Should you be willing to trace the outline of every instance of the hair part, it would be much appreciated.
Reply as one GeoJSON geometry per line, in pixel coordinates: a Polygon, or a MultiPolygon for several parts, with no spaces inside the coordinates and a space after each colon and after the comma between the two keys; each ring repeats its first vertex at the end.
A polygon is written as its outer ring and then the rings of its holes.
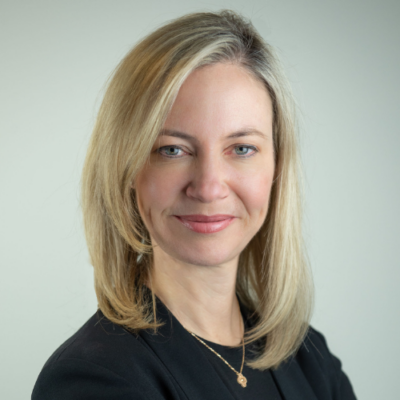
{"type": "Polygon", "coordinates": [[[275,165],[275,177],[271,192],[268,212],[262,227],[240,254],[236,287],[238,297],[255,314],[257,323],[245,336],[245,344],[261,339],[264,344],[257,358],[246,364],[250,367],[259,369],[274,368],[296,352],[307,332],[311,315],[313,299],[313,288],[303,243],[301,223],[302,209],[295,106],[290,88],[274,50],[261,37],[249,21],[233,11],[225,10],[215,13],[196,13],[185,15],[161,27],[146,37],[134,47],[118,65],[107,88],[90,141],[82,176],[82,203],[85,232],[95,278],[95,287],[99,307],[107,318],[135,332],[145,329],[157,329],[161,324],[156,319],[154,293],[151,300],[145,296],[144,285],[151,278],[152,248],[149,234],[140,216],[132,183],[140,170],[144,167],[153,146],[183,82],[195,69],[221,62],[232,63],[245,68],[264,84],[273,104],[273,134],[275,165]]]}

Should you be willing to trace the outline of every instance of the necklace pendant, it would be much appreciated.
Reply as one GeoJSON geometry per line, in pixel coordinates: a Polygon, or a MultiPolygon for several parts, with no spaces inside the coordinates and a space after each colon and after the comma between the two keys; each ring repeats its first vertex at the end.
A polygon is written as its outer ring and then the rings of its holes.
{"type": "Polygon", "coordinates": [[[239,372],[237,380],[239,384],[243,387],[246,387],[247,385],[247,379],[240,373],[239,372]]]}

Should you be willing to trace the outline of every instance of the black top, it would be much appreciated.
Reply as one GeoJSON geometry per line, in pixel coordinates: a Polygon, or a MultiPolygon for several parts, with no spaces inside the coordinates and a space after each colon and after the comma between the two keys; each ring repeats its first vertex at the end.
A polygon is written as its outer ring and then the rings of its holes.
{"type": "MultiPolygon", "coordinates": [[[[37,380],[32,395],[32,400],[97,400],[101,399],[124,400],[160,400],[164,399],[179,400],[187,399],[194,400],[248,399],[321,400],[335,399],[352,400],[356,399],[348,379],[341,369],[341,362],[330,353],[323,336],[312,328],[295,356],[275,370],[259,371],[244,367],[243,374],[248,380],[248,386],[244,389],[236,382],[237,376],[228,366],[187,331],[160,300],[156,297],[157,318],[165,322],[156,335],[151,331],[141,331],[139,335],[131,334],[119,325],[112,324],[99,310],[70,338],[56,350],[46,363],[37,380]]],[[[206,341],[212,347],[239,372],[242,358],[241,348],[230,348],[206,341]]],[[[246,347],[246,359],[250,354],[250,348],[246,347]]],[[[243,305],[241,305],[242,313],[245,317],[243,305]]]]}
{"type": "MultiPolygon", "coordinates": [[[[251,399],[254,400],[283,400],[271,374],[270,370],[262,371],[250,368],[244,364],[242,373],[247,380],[247,385],[244,389],[237,381],[237,374],[228,367],[218,356],[196,339],[194,338],[199,347],[203,352],[213,366],[223,382],[231,393],[234,398],[245,400],[251,399]]],[[[239,372],[242,364],[243,354],[243,347],[236,348],[222,345],[212,342],[200,337],[201,340],[214,350],[228,362],[235,370],[239,372]]],[[[253,342],[245,347],[245,360],[249,360],[255,358],[257,344],[253,342]]],[[[249,317],[249,311],[241,304],[240,305],[246,331],[253,326],[253,322],[249,317]]]]}
{"type": "MultiPolygon", "coordinates": [[[[283,400],[269,370],[262,371],[250,368],[245,365],[242,373],[247,380],[247,385],[244,389],[237,381],[237,375],[221,360],[213,353],[198,341],[199,346],[215,369],[223,382],[231,393],[233,397],[242,400],[283,400]]],[[[242,362],[242,348],[231,348],[224,346],[202,339],[205,343],[211,347],[227,361],[239,373],[242,362]]],[[[250,349],[246,346],[246,353],[250,349]]],[[[250,358],[246,354],[246,359],[250,358]]]]}

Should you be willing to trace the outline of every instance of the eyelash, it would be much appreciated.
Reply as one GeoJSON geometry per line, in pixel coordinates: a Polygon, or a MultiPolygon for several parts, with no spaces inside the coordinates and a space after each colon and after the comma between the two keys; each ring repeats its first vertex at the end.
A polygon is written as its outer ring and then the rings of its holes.
{"type": "MultiPolygon", "coordinates": [[[[180,158],[183,156],[177,156],[165,155],[161,154],[161,151],[164,149],[172,149],[170,148],[178,149],[184,151],[180,146],[174,145],[170,145],[168,146],[163,146],[157,149],[156,151],[164,157],[171,158],[180,158]]],[[[248,155],[238,155],[239,158],[249,158],[255,155],[258,151],[259,150],[255,147],[250,145],[235,145],[234,148],[242,147],[253,150],[254,152],[254,154],[248,155]]]]}

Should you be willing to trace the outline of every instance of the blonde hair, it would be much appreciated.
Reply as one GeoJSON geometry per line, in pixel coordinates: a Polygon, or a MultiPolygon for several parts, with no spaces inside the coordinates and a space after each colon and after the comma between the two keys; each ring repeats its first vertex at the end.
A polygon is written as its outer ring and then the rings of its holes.
{"type": "Polygon", "coordinates": [[[250,22],[233,11],[224,10],[216,13],[194,13],[183,16],[159,28],[136,45],[118,65],[106,91],[92,135],[84,167],[82,181],[82,201],[85,231],[95,278],[95,286],[99,307],[107,318],[135,332],[160,326],[143,288],[148,278],[152,263],[152,249],[149,234],[140,216],[132,183],[146,161],[182,84],[191,72],[203,66],[221,62],[234,63],[245,68],[264,84],[272,100],[274,115],[273,123],[276,175],[271,191],[269,208],[264,224],[240,254],[236,288],[237,296],[255,314],[257,323],[245,336],[246,344],[260,339],[264,345],[258,356],[246,365],[260,370],[277,366],[297,351],[307,331],[311,315],[313,292],[311,279],[303,247],[301,220],[302,209],[299,181],[299,164],[294,101],[280,64],[271,46],[264,42],[250,22]]]}

